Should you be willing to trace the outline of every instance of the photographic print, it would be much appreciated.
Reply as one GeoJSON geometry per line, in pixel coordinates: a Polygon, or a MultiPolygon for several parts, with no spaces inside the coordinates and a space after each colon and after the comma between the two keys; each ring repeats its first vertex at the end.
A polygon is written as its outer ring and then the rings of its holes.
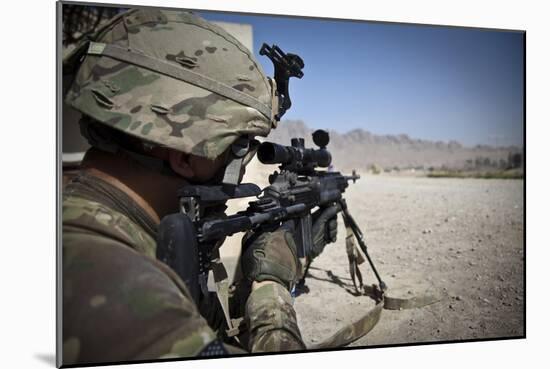
{"type": "Polygon", "coordinates": [[[303,352],[502,339],[525,338],[525,30],[490,29],[182,9],[59,2],[58,7],[58,95],[60,110],[60,211],[58,317],[58,366],[78,366],[303,352]]]}

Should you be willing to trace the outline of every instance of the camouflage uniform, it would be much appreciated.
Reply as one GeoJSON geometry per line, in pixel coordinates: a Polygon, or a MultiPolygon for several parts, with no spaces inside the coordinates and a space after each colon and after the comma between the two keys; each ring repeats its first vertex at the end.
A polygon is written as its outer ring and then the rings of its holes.
{"type": "MultiPolygon", "coordinates": [[[[121,197],[127,205],[128,198],[97,178],[90,183],[90,177],[82,173],[64,188],[63,201],[63,363],[68,364],[164,358],[224,353],[214,332],[200,315],[185,285],[173,271],[155,258],[155,235],[146,225],[150,220],[136,219],[135,211],[129,211],[108,200],[112,195],[121,197]],[[91,186],[98,181],[102,186],[91,186]]],[[[254,351],[277,351],[303,349],[289,292],[280,285],[271,284],[254,291],[248,298],[245,315],[250,329],[249,350],[254,351]]],[[[226,352],[239,353],[237,349],[225,345],[226,352]]],[[[137,207],[136,203],[127,208],[137,207]]]]}
{"type": "Polygon", "coordinates": [[[216,337],[214,333],[201,318],[189,297],[185,287],[178,277],[167,267],[155,259],[156,244],[154,238],[126,215],[99,202],[71,194],[71,184],[69,184],[63,199],[63,359],[64,364],[123,360],[159,358],[165,355],[194,356],[216,337]]]}
{"type": "MultiPolygon", "coordinates": [[[[143,141],[208,158],[216,158],[241,136],[266,135],[274,124],[274,89],[249,52],[226,32],[188,13],[145,9],[129,11],[106,25],[87,49],[79,48],[67,59],[80,60],[86,53],[67,96],[67,102],[88,117],[143,141]],[[175,66],[204,73],[246,96],[234,95],[221,88],[198,82],[200,86],[131,63],[144,56],[161,60],[166,71],[175,66]],[[129,62],[106,56],[109,50],[105,45],[114,45],[133,53],[129,62]],[[169,32],[186,35],[184,48],[177,37],[166,37],[169,32]],[[230,73],[220,65],[233,68],[230,73]],[[237,61],[228,66],[226,59],[237,61]]],[[[83,172],[67,185],[63,194],[63,282],[63,365],[192,356],[204,356],[243,352],[238,349],[223,345],[198,311],[181,279],[167,266],[156,260],[156,224],[124,193],[108,183],[83,172]]],[[[288,290],[280,285],[269,284],[251,292],[244,309],[249,331],[248,350],[257,351],[295,350],[304,348],[288,290]]],[[[109,142],[105,143],[90,135],[89,142],[103,150],[116,152],[109,142]]]]}

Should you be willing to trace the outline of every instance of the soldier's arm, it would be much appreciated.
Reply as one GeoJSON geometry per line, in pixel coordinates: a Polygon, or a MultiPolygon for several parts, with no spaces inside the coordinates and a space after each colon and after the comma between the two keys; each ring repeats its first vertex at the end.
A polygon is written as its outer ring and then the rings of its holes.
{"type": "Polygon", "coordinates": [[[140,360],[224,353],[224,349],[197,310],[182,282],[171,270],[159,262],[135,251],[121,242],[92,233],[74,232],[64,228],[63,246],[63,364],[72,364],[140,360]]]}
{"type": "Polygon", "coordinates": [[[249,350],[252,352],[267,352],[303,350],[306,348],[301,336],[297,322],[296,314],[292,303],[292,299],[289,291],[280,284],[276,282],[265,281],[254,285],[246,305],[246,316],[250,329],[249,350]]]}
{"type": "Polygon", "coordinates": [[[243,275],[252,283],[252,290],[247,300],[245,314],[249,330],[248,348],[252,352],[279,351],[287,351],[302,350],[306,348],[303,342],[299,329],[289,290],[295,282],[299,265],[296,253],[296,247],[289,231],[281,228],[273,232],[268,232],[250,237],[244,241],[245,249],[242,260],[243,275]]]}

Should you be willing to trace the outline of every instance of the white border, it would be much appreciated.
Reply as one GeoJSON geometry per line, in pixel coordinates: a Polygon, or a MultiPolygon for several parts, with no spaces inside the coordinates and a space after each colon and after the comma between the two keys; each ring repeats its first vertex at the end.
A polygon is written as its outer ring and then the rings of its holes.
{"type": "MultiPolygon", "coordinates": [[[[482,366],[516,368],[537,360],[546,362],[543,349],[547,340],[548,314],[547,288],[549,255],[546,219],[548,200],[548,130],[549,42],[547,12],[542,2],[496,1],[356,1],[320,2],[287,0],[265,1],[163,0],[134,1],[120,3],[268,13],[453,25],[527,30],[527,117],[528,121],[527,184],[528,233],[527,244],[528,298],[527,339],[523,340],[345,351],[316,354],[284,355],[250,358],[147,364],[132,367],[157,368],[213,368],[221,365],[225,368],[250,367],[274,368],[304,366],[330,368],[352,365],[371,367],[383,365],[431,368],[469,368],[482,366]]],[[[2,307],[0,330],[3,344],[2,367],[52,367],[55,348],[55,158],[55,4],[53,0],[9,1],[3,5],[2,38],[3,103],[1,152],[3,173],[2,200],[2,281],[2,307]]]]}

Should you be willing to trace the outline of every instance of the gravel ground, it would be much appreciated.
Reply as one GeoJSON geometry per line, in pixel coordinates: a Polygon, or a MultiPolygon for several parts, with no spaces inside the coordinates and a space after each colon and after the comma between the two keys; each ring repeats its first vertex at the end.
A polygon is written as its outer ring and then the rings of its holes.
{"type": "MultiPolygon", "coordinates": [[[[451,179],[364,174],[356,184],[351,184],[345,195],[350,210],[364,234],[371,256],[388,288],[388,295],[405,298],[426,294],[441,296],[440,302],[422,308],[397,311],[384,310],[377,326],[366,336],[350,345],[362,346],[520,336],[524,335],[524,223],[523,180],[451,179]]],[[[308,345],[319,343],[345,324],[353,322],[374,306],[373,300],[366,296],[354,296],[345,249],[345,230],[339,217],[338,241],[328,247],[313,263],[307,281],[309,292],[296,296],[295,305],[303,338],[308,345]]],[[[240,250],[240,235],[234,235],[222,247],[222,256],[231,273],[240,250]]],[[[245,182],[254,182],[262,187],[267,185],[267,175],[277,167],[260,166],[253,161],[245,178],[245,182]]],[[[375,283],[375,278],[366,263],[360,266],[366,284],[375,283]]],[[[230,203],[229,214],[245,207],[248,200],[234,200],[230,203]]]]}
{"type": "MultiPolygon", "coordinates": [[[[388,295],[406,298],[424,294],[434,294],[442,297],[439,302],[422,308],[397,311],[384,310],[380,322],[368,335],[351,345],[358,346],[519,336],[524,335],[524,265],[523,180],[434,179],[417,177],[382,176],[364,176],[346,192],[348,206],[364,233],[369,250],[380,274],[388,286],[388,295]]],[[[369,297],[352,295],[353,286],[349,277],[345,245],[345,230],[340,219],[338,241],[328,246],[323,253],[312,265],[307,283],[310,292],[296,297],[295,304],[302,333],[307,344],[320,342],[345,324],[357,319],[375,304],[369,297]]],[[[360,266],[367,284],[376,282],[366,263],[360,266]]]]}

